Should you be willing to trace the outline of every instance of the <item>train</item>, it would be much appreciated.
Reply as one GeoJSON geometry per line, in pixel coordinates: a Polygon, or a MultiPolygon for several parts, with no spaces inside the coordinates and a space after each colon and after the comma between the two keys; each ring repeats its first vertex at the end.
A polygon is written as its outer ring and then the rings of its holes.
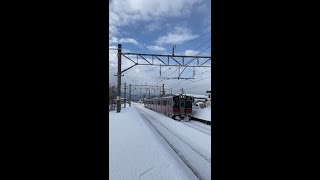
{"type": "Polygon", "coordinates": [[[190,116],[192,115],[192,106],[193,98],[192,96],[188,96],[185,94],[173,95],[175,94],[169,94],[158,98],[149,99],[145,99],[144,102],[144,107],[164,114],[170,117],[175,120],[182,120],[187,119],[185,120],[190,120],[190,116]]]}

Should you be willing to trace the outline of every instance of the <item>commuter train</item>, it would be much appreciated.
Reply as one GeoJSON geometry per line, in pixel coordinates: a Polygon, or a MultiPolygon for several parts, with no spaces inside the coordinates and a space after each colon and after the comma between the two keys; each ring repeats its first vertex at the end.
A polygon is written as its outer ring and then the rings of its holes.
{"type": "Polygon", "coordinates": [[[163,113],[176,120],[177,116],[178,117],[177,121],[185,118],[189,120],[191,115],[192,115],[192,105],[193,99],[192,101],[193,96],[187,96],[183,94],[178,95],[170,94],[159,98],[147,99],[144,100],[144,106],[155,111],[163,113]]]}

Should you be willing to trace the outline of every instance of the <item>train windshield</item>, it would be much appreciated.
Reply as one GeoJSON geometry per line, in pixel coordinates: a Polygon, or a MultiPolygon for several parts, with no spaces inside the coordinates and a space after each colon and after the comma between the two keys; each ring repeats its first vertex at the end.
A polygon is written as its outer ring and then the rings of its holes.
{"type": "Polygon", "coordinates": [[[174,103],[173,108],[179,108],[179,97],[176,96],[174,97],[173,98],[174,103]]]}
{"type": "Polygon", "coordinates": [[[191,108],[192,107],[192,103],[191,100],[186,100],[186,108],[191,108]]]}

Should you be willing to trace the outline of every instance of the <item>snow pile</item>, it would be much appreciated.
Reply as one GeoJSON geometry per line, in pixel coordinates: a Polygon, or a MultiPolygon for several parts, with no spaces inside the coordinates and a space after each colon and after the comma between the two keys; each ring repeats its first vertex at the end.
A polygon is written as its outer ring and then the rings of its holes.
{"type": "Polygon", "coordinates": [[[160,137],[140,116],[140,115],[133,106],[128,107],[122,108],[120,113],[116,113],[115,111],[109,112],[109,179],[114,180],[134,180],[151,179],[155,180],[159,179],[172,179],[179,180],[198,179],[185,164],[176,154],[160,137]]]}
{"type": "Polygon", "coordinates": [[[192,111],[192,116],[197,118],[209,121],[211,121],[211,107],[209,108],[199,109],[193,108],[192,111]]]}

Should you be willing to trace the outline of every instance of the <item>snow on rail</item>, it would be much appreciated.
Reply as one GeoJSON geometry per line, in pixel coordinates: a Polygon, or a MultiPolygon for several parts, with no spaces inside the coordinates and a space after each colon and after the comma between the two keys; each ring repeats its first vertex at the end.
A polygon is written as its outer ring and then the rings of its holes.
{"type": "Polygon", "coordinates": [[[183,124],[192,128],[199,130],[199,131],[211,136],[211,130],[206,129],[200,126],[196,125],[192,123],[190,123],[191,121],[187,122],[180,122],[183,124]]]}

